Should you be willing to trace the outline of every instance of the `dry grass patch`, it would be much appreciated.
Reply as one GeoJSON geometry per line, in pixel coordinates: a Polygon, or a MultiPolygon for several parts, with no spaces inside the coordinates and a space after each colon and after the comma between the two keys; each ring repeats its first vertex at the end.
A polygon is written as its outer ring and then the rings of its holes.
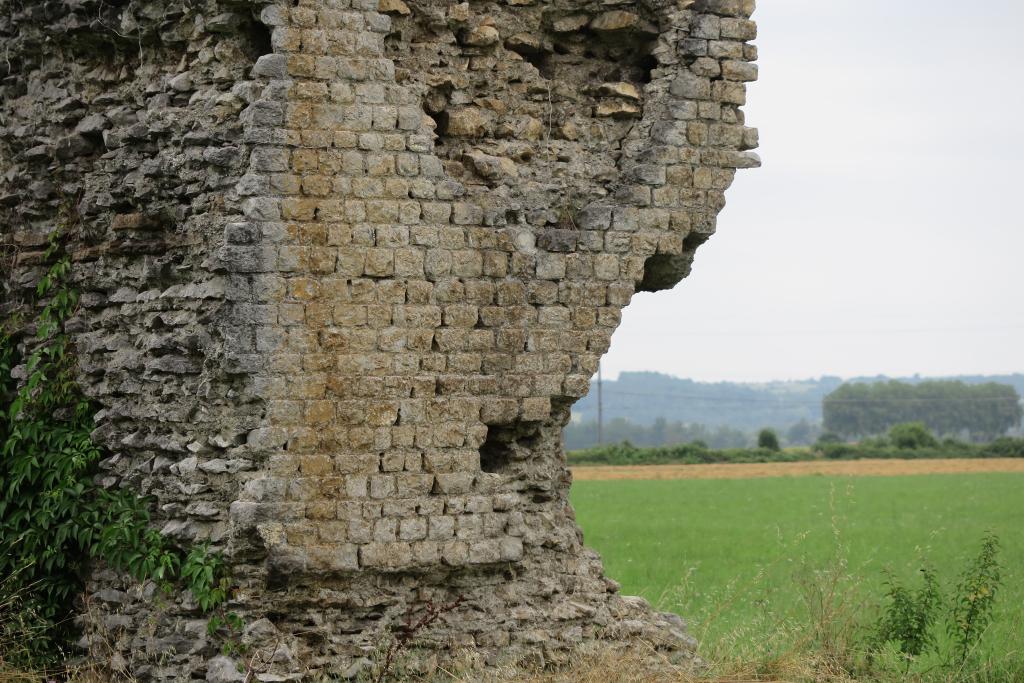
{"type": "Polygon", "coordinates": [[[960,474],[994,472],[1024,472],[1024,459],[1000,458],[983,459],[975,458],[945,459],[899,459],[825,460],[789,462],[691,464],[607,466],[601,465],[572,467],[573,475],[575,481],[706,479],[738,479],[810,476],[891,476],[941,474],[960,474]]]}

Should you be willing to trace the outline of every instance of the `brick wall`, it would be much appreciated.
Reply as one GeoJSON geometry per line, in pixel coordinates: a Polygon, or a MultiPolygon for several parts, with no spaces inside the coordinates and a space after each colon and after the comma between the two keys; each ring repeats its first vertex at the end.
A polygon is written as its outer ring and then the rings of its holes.
{"type": "MultiPolygon", "coordinates": [[[[620,597],[574,523],[560,432],[573,401],[583,395],[633,293],[671,287],[688,273],[695,249],[710,236],[736,169],[756,166],[756,131],[743,125],[744,84],[756,77],[750,0],[644,1],[609,10],[597,2],[516,0],[454,4],[433,0],[293,0],[273,3],[184,3],[176,15],[107,3],[110,23],[150,29],[137,55],[113,38],[122,66],[99,87],[95,57],[81,50],[69,75],[30,41],[18,44],[20,71],[4,100],[9,119],[0,149],[5,191],[24,191],[52,171],[81,187],[87,226],[75,266],[87,300],[78,322],[83,383],[102,405],[98,435],[113,454],[104,466],[108,484],[133,486],[158,498],[156,517],[168,534],[211,542],[227,557],[237,589],[230,607],[246,618],[245,642],[270,661],[261,675],[300,680],[312,670],[356,675],[394,624],[427,604],[460,601],[419,643],[443,656],[467,647],[491,657],[558,660],[585,641],[644,639],[685,658],[693,644],[678,617],[657,614],[639,599],[620,597]],[[54,88],[78,92],[80,118],[32,119],[54,88]]],[[[98,655],[153,681],[234,675],[186,594],[163,599],[98,567],[86,641],[98,655]]],[[[24,205],[0,201],[23,245],[40,244],[59,198],[56,189],[24,205]]],[[[79,47],[86,38],[60,28],[91,15],[69,6],[51,16],[50,34],[79,47]]],[[[26,248],[8,280],[10,293],[33,281],[32,248],[26,248]]],[[[26,37],[31,16],[14,15],[0,31],[26,37]]]]}

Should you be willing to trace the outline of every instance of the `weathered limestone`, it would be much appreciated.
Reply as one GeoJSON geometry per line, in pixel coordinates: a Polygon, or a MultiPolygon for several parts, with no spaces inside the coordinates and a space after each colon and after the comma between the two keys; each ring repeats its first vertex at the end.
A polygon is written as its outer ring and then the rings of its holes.
{"type": "MultiPolygon", "coordinates": [[[[355,676],[392,627],[425,604],[461,602],[421,639],[420,665],[467,647],[492,657],[556,661],[583,641],[641,638],[685,658],[691,646],[680,619],[619,595],[574,523],[560,433],[572,402],[583,394],[634,291],[670,288],[688,273],[694,250],[710,236],[736,168],[755,166],[756,131],[743,126],[744,84],[756,78],[752,0],[641,0],[608,6],[579,0],[452,3],[435,0],[213,0],[0,2],[0,36],[11,49],[0,92],[0,220],[15,254],[4,282],[10,313],[39,274],[42,247],[61,205],[75,205],[75,271],[84,302],[73,325],[84,387],[102,405],[95,437],[111,451],[101,475],[106,486],[128,486],[156,498],[155,517],[167,533],[187,541],[208,541],[226,555],[237,589],[229,606],[247,622],[240,639],[262,655],[258,680],[301,680],[323,674],[355,676]]],[[[231,668],[188,594],[163,597],[97,567],[84,645],[143,680],[231,680],[231,668]]]]}

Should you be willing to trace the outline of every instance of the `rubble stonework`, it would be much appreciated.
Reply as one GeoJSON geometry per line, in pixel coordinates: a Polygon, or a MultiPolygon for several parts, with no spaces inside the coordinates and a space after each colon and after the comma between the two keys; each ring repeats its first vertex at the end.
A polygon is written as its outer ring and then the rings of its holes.
{"type": "MultiPolygon", "coordinates": [[[[402,620],[431,604],[459,603],[417,639],[419,666],[468,648],[487,657],[556,662],[583,642],[642,639],[685,658],[693,646],[680,620],[618,593],[573,520],[561,433],[573,402],[583,394],[633,293],[669,288],[687,275],[696,248],[710,236],[736,169],[756,166],[756,131],[743,125],[744,84],[756,78],[752,0],[685,0],[445,2],[441,0],[68,0],[40,3],[0,0],[0,37],[8,47],[0,89],[0,219],[5,227],[7,313],[39,277],[41,252],[61,206],[75,206],[74,270],[83,305],[72,324],[84,389],[101,405],[95,437],[109,451],[101,481],[155,497],[154,518],[166,534],[222,551],[237,589],[228,606],[246,621],[240,640],[260,656],[257,680],[302,680],[316,673],[354,677],[402,620]]],[[[98,567],[92,576],[84,642],[98,656],[144,680],[236,680],[189,595],[163,595],[98,567]]]]}

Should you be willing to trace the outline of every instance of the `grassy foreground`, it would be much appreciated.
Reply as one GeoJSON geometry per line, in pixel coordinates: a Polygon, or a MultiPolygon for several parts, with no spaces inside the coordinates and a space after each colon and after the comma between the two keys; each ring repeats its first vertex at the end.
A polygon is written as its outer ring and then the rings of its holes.
{"type": "MultiPolygon", "coordinates": [[[[387,681],[423,680],[466,683],[731,683],[742,681],[866,681],[949,683],[1024,683],[1024,473],[861,478],[813,477],[746,480],[589,481],[573,486],[573,501],[588,544],[602,552],[608,574],[623,583],[623,593],[644,595],[655,605],[685,615],[711,670],[696,673],[664,665],[648,650],[621,652],[605,648],[580,652],[567,671],[538,671],[482,665],[469,655],[465,669],[454,668],[423,679],[389,674],[387,681]],[[911,662],[885,650],[868,661],[864,639],[878,619],[886,568],[915,588],[922,556],[930,559],[947,593],[968,559],[975,557],[982,535],[991,528],[1001,539],[1002,580],[993,622],[968,663],[949,668],[933,653],[911,662]]],[[[54,677],[5,667],[0,651],[0,683],[45,683],[54,677]]],[[[87,667],[70,678],[75,683],[107,683],[111,675],[87,667]]],[[[949,640],[939,632],[940,650],[949,640]]]]}
{"type": "MultiPolygon", "coordinates": [[[[965,563],[976,554],[984,531],[993,530],[1002,540],[1003,587],[998,597],[993,624],[982,638],[976,659],[988,673],[972,680],[1024,680],[1024,474],[974,474],[865,478],[808,477],[749,480],[581,481],[573,487],[573,501],[588,544],[602,553],[608,574],[623,584],[623,593],[643,595],[659,607],[686,615],[709,660],[743,662],[770,674],[805,645],[809,629],[835,631],[825,636],[854,651],[877,617],[886,569],[914,586],[924,557],[935,568],[944,586],[952,586],[965,563]]],[[[924,657],[906,676],[939,664],[924,657]]]]}

